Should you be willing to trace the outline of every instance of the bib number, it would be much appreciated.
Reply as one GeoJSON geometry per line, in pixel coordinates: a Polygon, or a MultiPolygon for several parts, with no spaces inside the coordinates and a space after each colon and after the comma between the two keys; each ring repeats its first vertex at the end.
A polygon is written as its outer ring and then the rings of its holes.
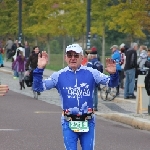
{"type": "Polygon", "coordinates": [[[89,131],[88,122],[89,121],[69,121],[69,125],[70,129],[74,131],[75,132],[88,132],[89,131]]]}

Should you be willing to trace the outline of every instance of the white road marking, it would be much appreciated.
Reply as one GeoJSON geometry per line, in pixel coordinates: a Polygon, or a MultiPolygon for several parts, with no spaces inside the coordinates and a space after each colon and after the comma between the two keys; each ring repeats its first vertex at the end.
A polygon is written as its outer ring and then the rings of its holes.
{"type": "Polygon", "coordinates": [[[0,129],[0,131],[20,131],[22,129],[0,129]]]}
{"type": "Polygon", "coordinates": [[[38,113],[36,114],[41,113],[63,113],[61,112],[49,111],[36,111],[33,113],[38,113]]]}

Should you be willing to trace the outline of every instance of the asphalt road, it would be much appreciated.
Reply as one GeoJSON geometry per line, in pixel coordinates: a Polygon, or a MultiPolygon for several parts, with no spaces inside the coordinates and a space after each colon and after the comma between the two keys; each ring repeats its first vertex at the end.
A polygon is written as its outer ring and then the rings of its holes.
{"type": "MultiPolygon", "coordinates": [[[[63,143],[61,128],[61,123],[60,119],[61,115],[61,108],[58,106],[44,102],[45,101],[36,100],[32,98],[15,92],[9,91],[6,95],[0,98],[0,150],[65,150],[63,143]]],[[[96,123],[96,139],[95,144],[96,142],[95,150],[150,150],[150,132],[138,130],[126,125],[116,122],[105,120],[97,116],[96,123]]],[[[81,148],[77,149],[81,150],[81,148]]]]}

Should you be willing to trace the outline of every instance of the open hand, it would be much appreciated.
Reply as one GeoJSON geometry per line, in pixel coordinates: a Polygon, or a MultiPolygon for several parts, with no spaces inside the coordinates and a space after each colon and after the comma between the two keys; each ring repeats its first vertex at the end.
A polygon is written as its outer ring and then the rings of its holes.
{"type": "Polygon", "coordinates": [[[116,62],[113,60],[109,58],[106,58],[106,66],[105,70],[110,74],[112,74],[116,73],[116,62]]]}
{"type": "Polygon", "coordinates": [[[8,85],[0,85],[0,96],[4,96],[8,91],[9,90],[8,85]]]}
{"type": "Polygon", "coordinates": [[[40,69],[44,69],[48,62],[48,53],[47,55],[46,51],[42,51],[41,55],[39,52],[38,57],[38,68],[40,69]]]}

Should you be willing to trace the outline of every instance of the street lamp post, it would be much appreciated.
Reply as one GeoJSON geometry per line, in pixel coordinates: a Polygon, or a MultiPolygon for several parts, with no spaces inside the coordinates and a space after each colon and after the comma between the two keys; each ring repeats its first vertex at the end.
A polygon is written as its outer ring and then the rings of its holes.
{"type": "Polygon", "coordinates": [[[87,27],[86,40],[86,48],[87,50],[90,49],[91,45],[90,41],[91,39],[91,34],[90,29],[91,23],[90,25],[91,19],[90,13],[91,11],[91,0],[87,0],[87,27]]]}
{"type": "Polygon", "coordinates": [[[19,4],[18,18],[18,40],[21,44],[22,38],[22,0],[18,0],[19,4]]]}

